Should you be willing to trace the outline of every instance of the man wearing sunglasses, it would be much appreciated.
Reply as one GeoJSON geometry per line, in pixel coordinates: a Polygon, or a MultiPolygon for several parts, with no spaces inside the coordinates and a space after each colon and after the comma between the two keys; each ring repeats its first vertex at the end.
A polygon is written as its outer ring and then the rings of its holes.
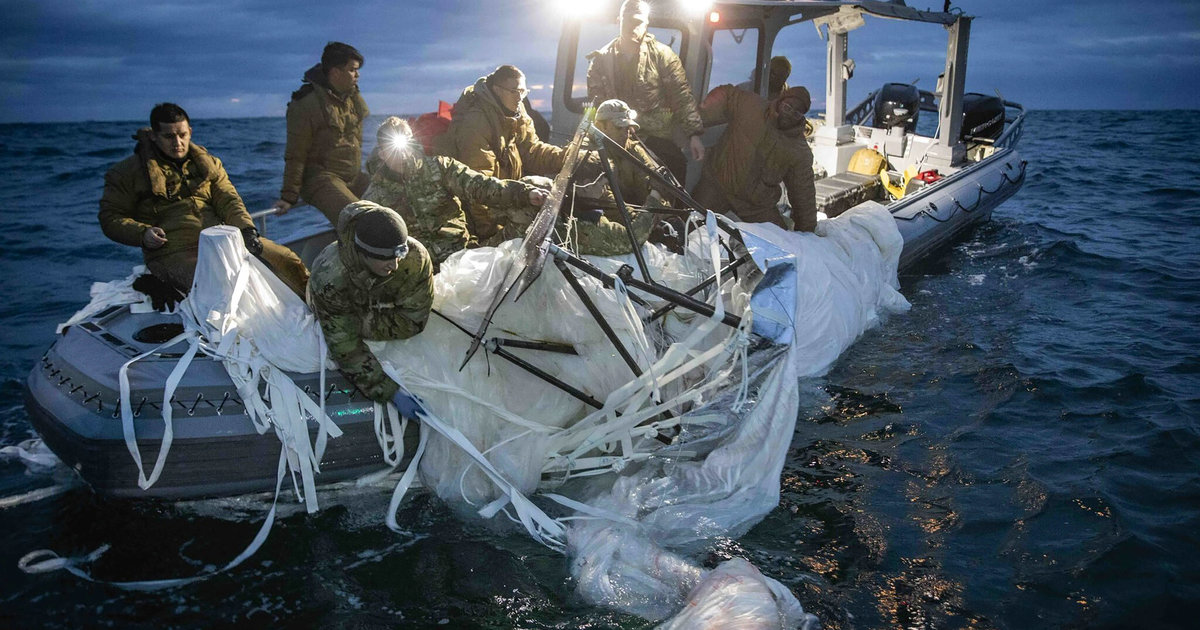
{"type": "MultiPolygon", "coordinates": [[[[532,121],[522,102],[529,92],[524,74],[515,66],[503,65],[464,90],[456,104],[450,126],[435,142],[435,153],[453,158],[480,173],[500,179],[517,180],[531,176],[553,177],[562,167],[565,157],[564,149],[539,140],[532,121]]],[[[482,245],[493,245],[513,235],[511,230],[503,230],[503,221],[482,204],[470,203],[465,206],[469,230],[482,245]]]]}
{"type": "Polygon", "coordinates": [[[782,91],[778,97],[767,101],[757,94],[728,85],[716,87],[705,99],[700,108],[705,126],[727,123],[727,127],[705,162],[700,180],[692,195],[703,206],[718,212],[727,212],[745,222],[768,222],[799,231],[814,231],[816,224],[816,204],[812,153],[805,136],[805,115],[810,105],[810,95],[804,87],[792,87],[782,91]],[[781,185],[786,189],[791,210],[790,217],[783,216],[778,207],[782,192],[781,185]]]}

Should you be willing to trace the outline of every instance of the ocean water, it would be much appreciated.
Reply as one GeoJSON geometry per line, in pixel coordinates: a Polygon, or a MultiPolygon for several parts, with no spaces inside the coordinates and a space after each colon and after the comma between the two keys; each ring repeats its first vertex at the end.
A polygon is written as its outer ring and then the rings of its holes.
{"type": "MultiPolygon", "coordinates": [[[[1200,141],[1195,112],[1031,111],[1020,150],[1030,164],[1025,187],[967,239],[900,278],[913,310],[868,333],[824,377],[799,383],[806,396],[783,475],[781,505],[744,538],[714,543],[705,563],[741,556],[789,587],[826,628],[1192,628],[1200,596],[1200,163],[1193,154],[1200,141]]],[[[189,503],[112,501],[78,488],[41,501],[0,509],[0,623],[7,627],[187,627],[256,624],[337,627],[644,628],[652,623],[585,605],[573,595],[566,559],[516,533],[461,519],[434,499],[420,496],[404,504],[398,517],[408,534],[394,534],[382,524],[387,490],[340,492],[315,516],[287,509],[259,553],[237,569],[193,585],[158,593],[129,592],[86,582],[64,572],[26,576],[16,563],[28,550],[49,548],[69,556],[112,545],[90,568],[100,579],[127,580],[189,575],[231,560],[253,537],[268,506],[260,497],[189,503]]],[[[21,398],[21,383],[54,336],[54,327],[85,303],[90,282],[126,276],[138,252],[104,239],[94,218],[105,169],[129,153],[137,123],[0,125],[0,206],[5,222],[0,245],[0,447],[33,436],[21,398]]],[[[195,121],[195,139],[222,158],[251,210],[267,207],[276,194],[281,171],[283,119],[195,121]]],[[[13,462],[0,463],[0,497],[18,495],[54,482],[13,462]]],[[[296,212],[269,228],[277,236],[311,219],[296,212]]]]}

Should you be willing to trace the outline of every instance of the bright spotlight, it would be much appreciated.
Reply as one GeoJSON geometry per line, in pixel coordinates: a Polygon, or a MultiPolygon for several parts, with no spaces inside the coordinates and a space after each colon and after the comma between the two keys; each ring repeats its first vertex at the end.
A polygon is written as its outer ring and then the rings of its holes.
{"type": "Polygon", "coordinates": [[[555,7],[558,13],[566,19],[571,20],[578,20],[596,17],[604,6],[604,3],[597,0],[554,0],[555,7]]]}
{"type": "Polygon", "coordinates": [[[397,133],[391,135],[388,139],[387,143],[390,150],[398,153],[407,150],[410,145],[412,140],[411,136],[401,133],[397,133]]]}
{"type": "Polygon", "coordinates": [[[678,0],[682,8],[690,15],[698,16],[706,13],[711,7],[713,3],[712,0],[678,0]]]}

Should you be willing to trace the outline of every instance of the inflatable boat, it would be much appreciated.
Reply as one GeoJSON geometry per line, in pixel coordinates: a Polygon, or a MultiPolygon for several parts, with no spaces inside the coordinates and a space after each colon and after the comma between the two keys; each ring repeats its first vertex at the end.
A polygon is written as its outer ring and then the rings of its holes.
{"type": "MultiPolygon", "coordinates": [[[[702,12],[657,2],[651,25],[678,31],[677,49],[698,94],[709,88],[714,39],[751,28],[757,35],[756,66],[765,77],[773,46],[783,31],[811,21],[827,41],[826,111],[810,131],[819,206],[825,217],[822,239],[887,215],[893,223],[885,230],[872,223],[875,238],[894,228],[899,248],[881,268],[892,274],[919,262],[983,221],[1024,183],[1025,165],[1016,150],[1025,113],[1019,104],[964,91],[971,18],[960,13],[921,11],[897,2],[743,1],[710,3],[702,12]],[[937,90],[926,93],[909,84],[887,84],[850,109],[846,107],[848,33],[874,17],[937,24],[948,32],[948,55],[937,90]],[[921,136],[917,119],[923,113],[937,116],[936,132],[921,136]],[[863,150],[879,157],[874,168],[861,168],[863,150]]],[[[131,278],[92,291],[101,297],[65,325],[26,380],[26,402],[32,424],[50,448],[98,493],[119,497],[181,499],[267,491],[277,486],[282,474],[281,437],[251,411],[267,394],[267,384],[236,384],[222,360],[190,346],[179,313],[155,312],[144,298],[129,289],[131,278]]],[[[623,332],[606,329],[606,319],[590,307],[572,311],[581,322],[596,322],[605,350],[596,355],[626,367],[632,383],[681,339],[715,319],[727,333],[743,329],[741,377],[713,385],[703,401],[746,399],[755,369],[776,359],[795,312],[778,313],[779,300],[762,300],[780,285],[778,256],[797,252],[792,236],[715,215],[691,202],[685,187],[675,185],[676,204],[697,230],[677,261],[650,246],[625,260],[602,261],[576,255],[549,231],[508,243],[497,252],[467,251],[462,265],[538,267],[529,284],[557,277],[561,291],[586,303],[618,292],[634,328],[650,330],[681,312],[667,341],[639,342],[655,356],[638,357],[623,332]],[[679,264],[704,273],[674,273],[679,264]]],[[[418,449],[418,423],[401,422],[364,397],[334,369],[286,373],[287,379],[335,425],[338,438],[326,440],[328,429],[315,413],[300,414],[316,452],[283,454],[293,474],[302,477],[296,458],[312,458],[309,483],[332,483],[403,466],[418,449]]],[[[453,314],[434,313],[456,365],[468,348],[479,347],[473,364],[503,364],[580,407],[579,418],[612,409],[608,398],[622,387],[575,382],[561,361],[588,361],[583,345],[520,332],[520,324],[486,326],[492,314],[483,308],[503,286],[479,285],[482,296],[453,314]]],[[[644,417],[599,441],[582,438],[560,447],[540,470],[547,484],[586,471],[616,470],[648,453],[686,451],[687,417],[700,399],[667,408],[659,393],[644,401],[644,417]]],[[[580,99],[569,87],[581,82],[581,33],[598,24],[611,34],[612,15],[567,21],[559,44],[552,123],[555,140],[573,144],[592,131],[580,99]]],[[[286,241],[308,265],[335,237],[332,230],[318,228],[286,241]]],[[[733,372],[716,370],[704,378],[728,378],[733,372]]],[[[704,139],[711,144],[721,131],[713,128],[704,139]]],[[[437,398],[436,382],[422,393],[437,398]]],[[[754,85],[765,96],[765,80],[754,85]]]]}

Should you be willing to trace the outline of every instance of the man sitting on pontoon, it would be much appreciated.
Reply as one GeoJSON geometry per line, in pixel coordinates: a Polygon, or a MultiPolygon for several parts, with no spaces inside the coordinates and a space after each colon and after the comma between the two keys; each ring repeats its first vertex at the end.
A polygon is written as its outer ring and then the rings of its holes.
{"type": "Polygon", "coordinates": [[[729,213],[741,221],[774,223],[784,228],[810,232],[815,229],[817,214],[812,152],[805,137],[805,115],[810,105],[810,95],[803,86],[785,89],[777,98],[767,101],[757,94],[726,84],[712,90],[701,105],[701,114],[707,127],[727,122],[727,127],[706,161],[693,196],[702,206],[716,211],[729,213]],[[782,194],[781,186],[786,188],[791,209],[790,217],[783,216],[777,207],[782,194]]]}
{"type": "Polygon", "coordinates": [[[241,198],[230,181],[221,161],[202,147],[191,142],[190,119],[182,107],[172,103],[160,103],[151,110],[149,128],[140,129],[135,137],[138,142],[132,155],[112,167],[107,173],[98,217],[104,234],[116,242],[141,248],[145,264],[153,276],[183,294],[190,290],[196,269],[201,229],[220,224],[240,228],[247,250],[263,259],[293,291],[303,296],[309,273],[297,255],[289,249],[259,236],[241,198]]]}

